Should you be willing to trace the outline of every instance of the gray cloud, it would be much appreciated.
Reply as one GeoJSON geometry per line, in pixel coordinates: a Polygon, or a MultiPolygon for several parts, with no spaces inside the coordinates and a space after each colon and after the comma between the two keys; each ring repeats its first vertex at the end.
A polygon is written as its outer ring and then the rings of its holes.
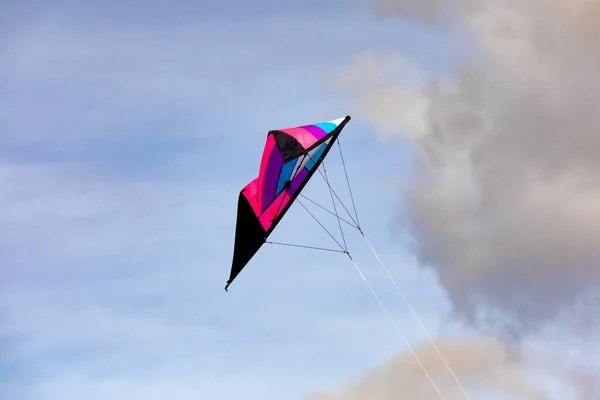
{"type": "MultiPolygon", "coordinates": [[[[417,176],[404,194],[408,204],[402,219],[415,235],[421,263],[435,267],[457,308],[474,320],[481,303],[518,316],[522,324],[532,324],[548,318],[583,292],[600,284],[600,181],[596,178],[600,172],[600,79],[597,72],[600,68],[600,1],[481,1],[477,7],[470,1],[454,1],[455,10],[477,50],[472,59],[464,60],[452,75],[435,81],[430,79],[415,89],[414,84],[398,78],[405,74],[427,76],[417,67],[396,57],[367,54],[357,55],[338,77],[353,103],[355,113],[371,122],[387,135],[401,136],[412,146],[416,154],[417,176]]],[[[389,15],[398,14],[445,26],[435,18],[449,2],[413,2],[387,0],[376,3],[389,15]]]]}

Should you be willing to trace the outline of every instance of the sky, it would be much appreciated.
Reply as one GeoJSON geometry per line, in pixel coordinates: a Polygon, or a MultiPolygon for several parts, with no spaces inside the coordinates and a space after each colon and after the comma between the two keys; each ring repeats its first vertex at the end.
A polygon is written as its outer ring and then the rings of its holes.
{"type": "MultiPolygon", "coordinates": [[[[472,320],[457,317],[456,312],[469,313],[460,291],[479,295],[490,286],[487,273],[473,285],[467,260],[448,250],[441,259],[436,249],[463,243],[426,217],[433,216],[457,226],[449,216],[466,206],[446,207],[447,193],[433,190],[434,182],[451,185],[418,157],[423,149],[437,155],[432,166],[456,168],[435,135],[428,135],[422,112],[430,100],[440,105],[431,121],[452,140],[452,123],[461,124],[461,96],[425,99],[421,90],[432,80],[465,82],[463,58],[482,58],[470,33],[475,25],[484,31],[487,22],[450,26],[436,23],[438,0],[410,8],[412,2],[376,1],[281,2],[269,1],[112,1],[89,3],[66,1],[3,1],[0,8],[0,220],[4,228],[0,234],[0,397],[18,400],[129,399],[304,399],[359,378],[399,354],[388,370],[393,378],[410,368],[409,381],[394,389],[402,391],[425,376],[405,364],[407,348],[345,255],[266,245],[225,293],[231,263],[238,191],[256,176],[267,131],[352,116],[340,139],[361,225],[432,337],[459,341],[443,348],[465,350],[449,356],[464,376],[473,377],[473,371],[489,371],[486,382],[527,388],[512,395],[538,396],[539,390],[523,378],[531,363],[544,367],[537,354],[514,361],[506,344],[495,336],[483,340],[472,320]],[[414,186],[415,178],[424,176],[428,186],[414,186]],[[461,284],[454,282],[445,271],[455,271],[461,284]],[[407,224],[404,209],[415,216],[407,224]],[[471,351],[474,362],[460,357],[471,351]],[[491,359],[485,368],[476,362],[491,359]]],[[[409,341],[427,357],[426,337],[359,235],[346,230],[351,251],[409,341]]],[[[301,207],[292,208],[271,239],[283,242],[330,247],[335,245],[301,207]]],[[[529,344],[547,349],[563,348],[562,356],[598,354],[592,336],[572,336],[580,327],[563,334],[547,326],[545,335],[528,336],[529,344]]],[[[325,162],[335,189],[350,204],[340,160],[334,150],[325,162]]],[[[328,188],[316,176],[306,188],[307,195],[330,208],[328,188]]],[[[520,312],[491,294],[491,306],[520,312]]],[[[337,223],[325,214],[316,214],[336,234],[337,223]]],[[[548,294],[547,288],[530,279],[535,294],[548,294]]],[[[481,219],[481,213],[464,213],[470,224],[481,219]]],[[[491,119],[497,121],[514,110],[499,110],[491,119]]],[[[418,392],[414,399],[431,399],[431,392],[418,392]]],[[[574,260],[596,265],[594,256],[574,260]]],[[[498,88],[506,76],[495,70],[498,88]]],[[[556,388],[552,398],[570,398],[556,388]]],[[[471,12],[471,2],[463,1],[465,14],[471,12]]],[[[480,263],[496,274],[497,265],[480,263]]]]}
{"type": "MultiPolygon", "coordinates": [[[[0,180],[1,316],[0,397],[14,399],[161,399],[168,395],[182,399],[229,399],[300,398],[369,368],[404,347],[351,265],[342,255],[270,246],[263,249],[227,292],[223,291],[231,263],[238,191],[257,174],[267,130],[341,118],[350,112],[344,98],[327,83],[331,74],[357,52],[398,45],[441,74],[452,64],[443,40],[409,23],[392,22],[381,25],[369,5],[348,5],[341,2],[207,2],[59,2],[9,1],[0,5],[0,180]]],[[[397,243],[401,235],[390,227],[397,198],[392,195],[395,170],[410,169],[409,154],[398,144],[381,142],[369,126],[357,117],[349,124],[341,141],[362,225],[388,266],[407,286],[406,294],[434,333],[445,301],[433,275],[416,270],[414,258],[397,243]]],[[[299,210],[291,210],[273,240],[331,247],[328,236],[299,210]]],[[[392,295],[365,244],[355,239],[356,257],[384,294],[392,295]]],[[[330,169],[338,192],[345,194],[339,161],[332,157],[330,169]]],[[[316,180],[306,191],[316,200],[329,200],[326,187],[316,180]]],[[[416,326],[404,332],[411,341],[423,338],[416,326]]],[[[403,308],[390,305],[400,320],[411,318],[403,308]]],[[[323,217],[332,228],[336,222],[323,217]]]]}

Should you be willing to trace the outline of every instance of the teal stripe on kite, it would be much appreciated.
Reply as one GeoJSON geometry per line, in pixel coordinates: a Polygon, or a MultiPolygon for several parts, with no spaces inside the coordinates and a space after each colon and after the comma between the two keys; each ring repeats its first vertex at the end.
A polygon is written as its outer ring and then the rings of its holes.
{"type": "Polygon", "coordinates": [[[283,166],[280,174],[276,191],[276,196],[278,196],[282,191],[284,187],[286,181],[290,180],[292,174],[295,166],[297,162],[297,158],[294,159],[284,164],[283,166]]]}
{"type": "Polygon", "coordinates": [[[325,150],[328,144],[327,143],[323,143],[310,159],[306,164],[305,168],[309,170],[310,171],[321,156],[325,150]]]}
{"type": "Polygon", "coordinates": [[[319,123],[314,125],[324,130],[325,132],[330,133],[337,127],[337,125],[333,123],[329,122],[322,122],[324,123],[319,123]]]}

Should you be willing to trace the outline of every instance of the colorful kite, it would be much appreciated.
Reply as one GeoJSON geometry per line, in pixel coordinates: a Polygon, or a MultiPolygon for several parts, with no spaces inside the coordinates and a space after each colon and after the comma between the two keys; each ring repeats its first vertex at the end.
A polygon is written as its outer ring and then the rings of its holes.
{"type": "Polygon", "coordinates": [[[239,195],[234,249],[231,271],[225,290],[262,246],[320,165],[346,124],[351,118],[347,117],[321,123],[269,131],[262,157],[259,175],[242,189],[239,195]]]}
{"type": "MultiPolygon", "coordinates": [[[[322,163],[346,124],[350,119],[350,115],[337,120],[285,129],[273,130],[268,133],[260,167],[259,176],[246,185],[239,193],[237,221],[232,265],[229,279],[225,287],[225,291],[260,248],[266,243],[284,244],[267,241],[267,239],[282,219],[287,211],[296,200],[302,190],[322,163]]],[[[468,394],[446,361],[388,270],[360,226],[358,220],[358,215],[354,206],[355,219],[342,202],[329,183],[324,165],[322,175],[328,185],[334,210],[328,212],[336,216],[344,244],[343,247],[321,223],[322,227],[337,243],[343,251],[307,246],[297,246],[345,253],[374,297],[412,353],[441,398],[444,397],[425,367],[404,337],[394,319],[369,282],[348,250],[341,223],[343,221],[358,230],[374,255],[425,333],[468,400],[468,394]],[[343,207],[352,222],[348,222],[338,215],[334,195],[343,207]]],[[[351,198],[352,193],[340,146],[341,158],[351,198]]],[[[302,200],[297,201],[304,207],[302,200]]]]}

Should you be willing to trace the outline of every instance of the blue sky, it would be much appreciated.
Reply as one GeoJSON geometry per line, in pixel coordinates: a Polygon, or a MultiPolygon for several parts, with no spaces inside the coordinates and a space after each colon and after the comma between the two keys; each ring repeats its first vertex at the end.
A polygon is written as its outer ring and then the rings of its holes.
{"type": "MultiPolygon", "coordinates": [[[[325,83],[356,52],[399,49],[433,72],[443,73],[452,65],[446,42],[421,28],[396,21],[378,22],[368,5],[342,1],[293,3],[269,1],[246,2],[229,0],[162,2],[57,2],[5,1],[0,7],[0,217],[0,288],[0,397],[16,400],[123,399],[231,399],[300,398],[367,370],[403,349],[403,344],[349,262],[342,255],[266,246],[225,294],[223,287],[229,273],[238,191],[256,175],[267,130],[318,122],[353,114],[344,98],[325,83]]],[[[393,225],[394,208],[400,205],[392,180],[396,172],[410,169],[410,154],[400,143],[381,142],[369,126],[355,117],[343,132],[342,143],[361,223],[428,328],[436,334],[446,307],[443,292],[428,271],[419,271],[393,225]]],[[[424,339],[358,235],[351,242],[355,256],[391,308],[410,341],[424,339]]],[[[312,245],[329,244],[327,235],[298,208],[292,209],[272,239],[312,245]]],[[[335,151],[328,166],[337,190],[343,194],[345,182],[335,151]]],[[[316,178],[306,192],[326,205],[330,194],[316,178]]],[[[335,221],[324,217],[329,227],[337,228],[335,221]]]]}

